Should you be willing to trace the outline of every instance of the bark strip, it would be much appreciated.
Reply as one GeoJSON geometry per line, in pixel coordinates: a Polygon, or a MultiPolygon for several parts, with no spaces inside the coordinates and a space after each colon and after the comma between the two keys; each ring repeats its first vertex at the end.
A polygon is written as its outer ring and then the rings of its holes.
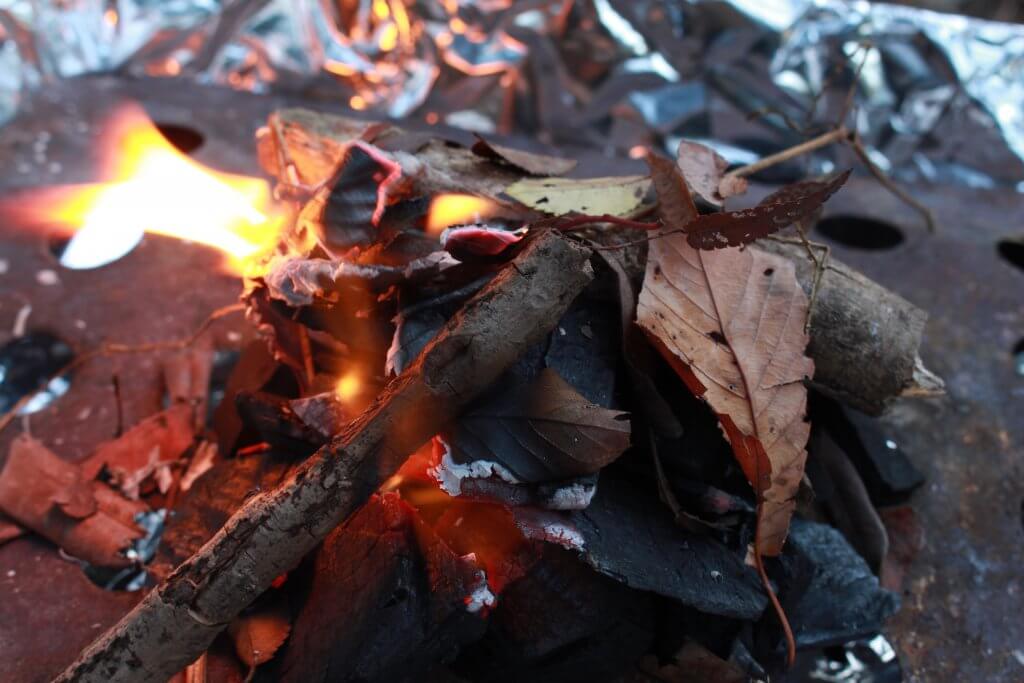
{"type": "Polygon", "coordinates": [[[333,529],[366,501],[375,489],[401,465],[407,456],[457,415],[529,347],[543,338],[593,276],[588,250],[550,231],[537,237],[524,251],[458,313],[411,365],[385,389],[375,402],[334,441],[320,450],[278,488],[248,501],[203,548],[181,565],[116,625],[87,648],[56,680],[60,681],[164,681],[200,656],[228,623],[270,585],[274,578],[291,569],[333,529]]]}

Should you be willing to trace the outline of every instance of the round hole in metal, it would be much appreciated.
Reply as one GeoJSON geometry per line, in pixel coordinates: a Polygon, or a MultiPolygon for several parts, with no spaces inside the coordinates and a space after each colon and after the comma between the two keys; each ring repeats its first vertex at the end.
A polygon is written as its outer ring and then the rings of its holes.
{"type": "Polygon", "coordinates": [[[177,149],[184,154],[189,154],[200,148],[204,144],[205,139],[201,132],[185,125],[168,123],[157,122],[155,125],[161,134],[177,149]]]}
{"type": "Polygon", "coordinates": [[[35,392],[34,396],[19,410],[19,414],[28,414],[40,411],[65,393],[70,387],[70,374],[50,381],[49,378],[71,361],[74,355],[70,346],[51,333],[43,331],[33,331],[12,340],[0,347],[0,413],[8,411],[25,396],[35,392]]]}
{"type": "Polygon", "coordinates": [[[1024,270],[1024,238],[1019,239],[1008,239],[1000,240],[997,244],[997,250],[1001,258],[1009,263],[1019,269],[1024,270]]]}
{"type": "Polygon", "coordinates": [[[898,227],[883,221],[865,217],[850,215],[837,215],[819,221],[815,229],[831,241],[850,248],[874,251],[892,249],[904,242],[904,235],[898,227]]]}

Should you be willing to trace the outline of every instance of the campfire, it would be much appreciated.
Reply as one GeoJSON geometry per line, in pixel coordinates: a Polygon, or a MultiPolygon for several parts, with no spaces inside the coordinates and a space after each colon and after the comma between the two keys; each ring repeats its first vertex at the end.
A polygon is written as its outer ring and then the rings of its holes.
{"type": "MultiPolygon", "coordinates": [[[[260,163],[273,182],[211,171],[173,149],[139,110],[128,108],[111,125],[102,182],[22,195],[17,210],[70,236],[63,263],[80,269],[129,251],[147,233],[199,243],[223,254],[223,269],[238,278],[241,301],[210,318],[243,313],[255,333],[223,384],[211,391],[212,354],[201,333],[140,348],[117,341],[77,356],[75,368],[99,355],[160,353],[168,406],[72,464],[26,433],[15,438],[0,472],[0,506],[11,536],[31,532],[49,540],[104,588],[140,595],[133,609],[71,662],[59,680],[205,680],[213,669],[256,680],[745,681],[809,669],[823,648],[872,643],[898,605],[888,544],[876,504],[906,499],[921,480],[870,419],[897,398],[934,396],[943,386],[917,356],[926,314],[838,261],[803,233],[850,173],[804,180],[764,193],[707,147],[683,140],[673,160],[643,149],[647,173],[597,177],[571,158],[530,152],[479,136],[471,146],[396,125],[288,109],[275,112],[257,136],[260,163]]],[[[384,49],[408,40],[398,29],[375,36],[384,49]]],[[[30,394],[0,420],[10,430],[30,394]]],[[[373,9],[383,19],[403,4],[380,2],[373,9]]],[[[841,141],[849,134],[838,128],[816,145],[841,141]]]]}

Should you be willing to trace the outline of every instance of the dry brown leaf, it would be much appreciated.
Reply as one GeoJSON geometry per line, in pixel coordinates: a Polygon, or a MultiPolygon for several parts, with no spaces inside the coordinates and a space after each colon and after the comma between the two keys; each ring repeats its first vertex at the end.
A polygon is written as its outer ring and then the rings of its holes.
{"type": "Polygon", "coordinates": [[[698,249],[709,250],[744,245],[805,219],[819,211],[823,203],[843,185],[851,173],[847,171],[824,181],[802,181],[785,186],[765,198],[757,206],[737,211],[725,211],[702,215],[686,227],[687,238],[690,244],[698,249]]]}
{"type": "Polygon", "coordinates": [[[494,144],[477,135],[477,141],[472,147],[473,154],[508,164],[531,175],[542,176],[560,176],[572,170],[577,164],[577,160],[529,152],[514,148],[494,144]]]}
{"type": "Polygon", "coordinates": [[[650,188],[650,179],[643,176],[622,176],[585,179],[547,178],[543,179],[527,178],[517,181],[504,190],[505,194],[534,209],[553,215],[562,215],[572,213],[603,215],[626,216],[640,205],[650,188]]]}
{"type": "Polygon", "coordinates": [[[233,640],[237,655],[250,668],[269,662],[291,632],[291,623],[284,609],[271,608],[264,611],[260,611],[236,618],[227,628],[233,640]]]}
{"type": "Polygon", "coordinates": [[[188,466],[182,475],[180,481],[180,491],[187,492],[196,480],[212,468],[216,459],[218,452],[218,447],[217,443],[203,440],[196,447],[188,466]]]}
{"type": "Polygon", "coordinates": [[[728,161],[712,149],[704,145],[684,139],[680,141],[677,151],[677,163],[691,190],[707,202],[715,206],[721,206],[726,198],[746,192],[748,183],[744,177],[725,177],[728,161]]]}
{"type": "Polygon", "coordinates": [[[89,482],[78,466],[64,461],[38,441],[22,433],[12,442],[4,468],[0,473],[0,509],[19,523],[57,544],[73,556],[99,566],[120,567],[132,564],[122,553],[144,532],[134,524],[134,515],[148,509],[144,504],[128,501],[102,482],[89,482]]]}
{"type": "Polygon", "coordinates": [[[717,414],[737,459],[758,496],[757,548],[762,555],[780,554],[794,507],[794,497],[803,474],[809,425],[805,420],[807,391],[802,381],[813,374],[813,362],[803,354],[808,340],[803,328],[809,304],[789,261],[754,249],[729,248],[710,252],[695,250],[681,231],[697,212],[687,191],[678,191],[683,176],[671,164],[666,176],[664,165],[653,162],[652,173],[665,219],[665,235],[651,241],[647,269],[638,305],[638,322],[694,393],[704,398],[717,414]]]}
{"type": "Polygon", "coordinates": [[[194,437],[193,406],[183,403],[176,403],[169,408],[140,422],[119,437],[101,444],[81,465],[86,479],[94,479],[105,466],[111,477],[111,482],[118,487],[131,499],[137,499],[139,495],[139,485],[162,468],[176,462],[192,443],[194,437]]]}

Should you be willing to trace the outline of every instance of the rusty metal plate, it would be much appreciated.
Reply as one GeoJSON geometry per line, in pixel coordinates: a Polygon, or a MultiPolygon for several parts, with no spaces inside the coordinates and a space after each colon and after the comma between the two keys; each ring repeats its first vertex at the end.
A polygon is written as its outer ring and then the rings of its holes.
{"type": "MultiPolygon", "coordinates": [[[[927,235],[918,216],[869,179],[855,179],[830,202],[825,216],[852,216],[884,222],[898,229],[904,241],[888,249],[864,250],[832,242],[835,255],[931,313],[922,353],[926,365],[947,380],[947,398],[899,404],[883,419],[891,435],[929,479],[912,499],[924,532],[924,546],[907,572],[902,610],[887,626],[910,682],[1016,680],[1024,674],[1024,530],[1021,517],[1024,494],[1024,377],[1016,374],[1011,350],[1024,336],[1024,272],[999,256],[996,246],[999,239],[1024,236],[1024,201],[1018,195],[952,188],[914,190],[937,213],[939,232],[927,235]]],[[[0,344],[8,340],[16,314],[27,303],[33,305],[27,328],[50,330],[81,351],[108,339],[127,343],[184,337],[211,311],[237,298],[238,281],[215,273],[216,257],[204,249],[150,236],[126,258],[94,271],[66,271],[56,263],[42,238],[21,235],[0,218],[0,257],[8,266],[0,278],[0,344]],[[58,284],[40,284],[39,271],[54,270],[58,284]]],[[[206,140],[194,158],[223,170],[257,174],[252,134],[275,106],[302,104],[294,98],[266,97],[161,81],[123,81],[105,76],[62,83],[37,96],[18,120],[0,130],[0,155],[5,164],[0,189],[86,180],[95,161],[95,126],[123,96],[140,100],[156,120],[198,128],[206,140]],[[41,133],[49,134],[43,162],[36,151],[41,133]]],[[[134,598],[100,593],[68,576],[79,572],[42,542],[25,539],[0,547],[0,679],[9,680],[44,678],[74,657],[80,647],[130,605],[134,598]],[[18,610],[22,603],[36,606],[29,626],[18,610]],[[81,614],[96,613],[95,619],[67,620],[72,605],[81,614]]],[[[65,458],[78,459],[115,431],[115,407],[110,377],[119,374],[126,424],[155,412],[161,398],[155,356],[102,359],[77,372],[68,394],[27,422],[33,433],[65,458]]],[[[217,344],[232,346],[248,331],[240,317],[220,322],[212,331],[217,344]]],[[[604,163],[602,172],[628,172],[632,165],[604,163]]],[[[19,426],[0,436],[0,454],[19,426]]],[[[338,109],[333,103],[303,103],[309,107],[338,109]]]]}

